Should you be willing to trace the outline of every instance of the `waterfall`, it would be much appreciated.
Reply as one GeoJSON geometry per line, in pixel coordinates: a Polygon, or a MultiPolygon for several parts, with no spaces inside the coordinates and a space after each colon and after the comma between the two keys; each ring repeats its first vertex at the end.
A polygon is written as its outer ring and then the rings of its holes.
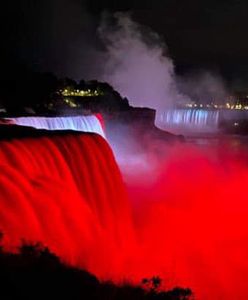
{"type": "Polygon", "coordinates": [[[105,140],[99,134],[93,134],[60,132],[54,133],[48,131],[41,136],[24,137],[20,139],[0,140],[0,158],[1,162],[0,185],[0,230],[4,235],[4,246],[11,250],[20,244],[22,239],[31,243],[40,242],[67,263],[85,268],[100,277],[109,278],[116,278],[120,273],[125,274],[127,265],[125,260],[129,254],[129,248],[132,243],[131,216],[126,192],[121,175],[110,148],[105,140]]]}
{"type": "Polygon", "coordinates": [[[163,112],[159,112],[156,118],[156,124],[160,127],[164,129],[169,129],[177,131],[178,129],[179,131],[206,132],[216,130],[218,129],[219,121],[219,110],[195,109],[171,109],[163,112]]]}
{"type": "Polygon", "coordinates": [[[59,117],[26,117],[8,118],[11,122],[17,125],[33,127],[38,129],[57,130],[70,130],[86,132],[90,132],[97,133],[104,137],[105,136],[101,122],[96,115],[92,115],[88,116],[81,116],[59,117]]]}

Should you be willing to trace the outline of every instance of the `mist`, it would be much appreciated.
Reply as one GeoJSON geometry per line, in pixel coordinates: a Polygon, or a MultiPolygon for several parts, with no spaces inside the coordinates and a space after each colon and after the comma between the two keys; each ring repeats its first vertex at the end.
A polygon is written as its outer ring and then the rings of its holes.
{"type": "Polygon", "coordinates": [[[2,26],[3,38],[8,46],[13,51],[7,51],[1,58],[3,62],[4,72],[12,72],[10,65],[17,60],[32,70],[43,72],[53,72],[59,77],[70,77],[74,79],[96,80],[109,82],[123,97],[127,97],[133,106],[146,107],[162,110],[173,107],[178,103],[184,103],[196,98],[204,100],[213,97],[222,98],[225,93],[225,85],[221,77],[213,72],[192,72],[185,76],[179,78],[175,72],[175,62],[172,60],[165,40],[150,28],[134,21],[131,13],[117,12],[113,14],[105,12],[96,14],[89,10],[89,3],[85,0],[45,0],[41,2],[36,0],[31,3],[27,0],[23,0],[21,7],[19,3],[14,9],[10,4],[6,12],[10,17],[7,21],[6,26],[2,26]],[[15,22],[21,25],[17,29],[14,25],[15,22]]]}
{"type": "Polygon", "coordinates": [[[248,233],[246,223],[248,210],[245,188],[248,182],[247,153],[247,145],[237,138],[227,138],[206,139],[182,143],[171,144],[158,142],[150,140],[145,146],[141,156],[137,155],[138,148],[134,152],[135,166],[132,160],[122,160],[120,165],[129,193],[134,213],[139,239],[144,246],[146,253],[150,253],[146,259],[163,279],[167,288],[176,285],[190,287],[195,294],[196,299],[212,300],[219,299],[247,299],[246,279],[248,275],[248,267],[246,257],[248,246],[247,237],[248,233]],[[161,150],[164,156],[158,156],[156,148],[161,150]],[[145,157],[143,161],[138,160],[145,157]]]}
{"type": "Polygon", "coordinates": [[[229,94],[228,89],[226,83],[219,73],[209,70],[200,70],[196,71],[192,71],[187,74],[183,76],[177,76],[177,85],[179,89],[182,93],[187,95],[192,100],[198,102],[202,104],[209,104],[212,102],[216,104],[219,104],[224,102],[229,94]]]}
{"type": "Polygon", "coordinates": [[[103,14],[101,25],[98,29],[99,35],[106,48],[105,60],[103,69],[104,73],[97,79],[108,82],[124,97],[128,98],[132,106],[143,107],[147,107],[155,109],[164,109],[169,107],[179,99],[180,97],[176,87],[174,67],[173,61],[168,55],[167,47],[162,39],[154,32],[150,29],[137,23],[131,19],[130,14],[117,12],[112,17],[108,14],[103,14]]]}

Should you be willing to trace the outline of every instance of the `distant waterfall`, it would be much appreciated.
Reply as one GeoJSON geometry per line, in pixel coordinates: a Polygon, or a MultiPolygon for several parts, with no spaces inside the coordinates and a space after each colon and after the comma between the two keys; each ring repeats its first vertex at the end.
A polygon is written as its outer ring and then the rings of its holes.
{"type": "Polygon", "coordinates": [[[92,132],[97,133],[102,136],[105,137],[105,136],[101,122],[98,117],[94,115],[88,116],[81,116],[59,117],[29,117],[7,118],[13,123],[17,125],[33,127],[38,129],[57,130],[72,130],[86,132],[92,132]]]}
{"type": "Polygon", "coordinates": [[[167,110],[163,112],[158,112],[156,118],[156,123],[160,128],[177,131],[188,131],[205,132],[219,129],[218,128],[219,120],[219,110],[195,109],[170,109],[172,110],[167,110]]]}

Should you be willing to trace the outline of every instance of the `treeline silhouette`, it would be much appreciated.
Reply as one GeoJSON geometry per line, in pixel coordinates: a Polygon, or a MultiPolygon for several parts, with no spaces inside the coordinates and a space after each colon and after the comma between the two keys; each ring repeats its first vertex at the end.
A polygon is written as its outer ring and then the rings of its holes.
{"type": "Polygon", "coordinates": [[[86,81],[82,79],[79,82],[69,78],[58,78],[54,73],[47,73],[33,72],[29,70],[21,69],[17,73],[10,77],[0,78],[0,86],[1,90],[0,97],[0,107],[2,106],[7,109],[8,113],[16,115],[28,113],[25,108],[31,108],[36,114],[50,114],[54,113],[58,114],[61,110],[70,109],[70,107],[65,100],[69,100],[77,104],[76,109],[72,109],[72,111],[80,109],[95,111],[116,111],[129,109],[128,99],[124,98],[109,84],[105,82],[100,82],[96,80],[86,81]],[[92,97],[63,96],[62,91],[66,89],[71,91],[78,90],[85,90],[98,91],[99,95],[92,97]]]}
{"type": "Polygon", "coordinates": [[[0,300],[38,299],[68,299],[72,300],[77,299],[102,300],[183,300],[187,300],[191,299],[192,294],[189,289],[175,288],[168,291],[160,291],[159,288],[162,280],[158,277],[143,279],[140,286],[134,286],[130,284],[125,284],[118,286],[110,282],[101,282],[94,276],[86,271],[68,266],[61,262],[59,258],[50,252],[48,248],[44,247],[40,244],[29,244],[23,243],[20,247],[18,253],[9,253],[4,251],[3,247],[0,247],[0,300]]]}

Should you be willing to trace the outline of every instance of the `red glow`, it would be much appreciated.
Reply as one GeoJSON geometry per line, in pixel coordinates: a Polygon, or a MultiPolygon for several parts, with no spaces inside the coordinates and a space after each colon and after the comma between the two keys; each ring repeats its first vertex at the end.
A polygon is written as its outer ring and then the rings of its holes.
{"type": "Polygon", "coordinates": [[[246,189],[248,185],[247,158],[246,152],[242,150],[238,153],[233,153],[234,148],[226,145],[217,146],[207,151],[183,145],[167,149],[165,161],[160,161],[155,171],[137,176],[136,178],[126,177],[131,201],[128,200],[121,177],[110,148],[100,136],[83,134],[62,134],[49,137],[31,138],[0,142],[0,158],[1,164],[0,183],[0,228],[5,234],[5,246],[11,249],[20,242],[20,238],[32,241],[41,241],[68,263],[86,268],[101,278],[119,280],[124,278],[137,281],[144,277],[158,275],[164,278],[166,287],[177,285],[190,287],[201,300],[216,299],[248,299],[248,292],[246,286],[248,275],[248,206],[246,189]],[[154,178],[149,185],[147,179],[150,175],[154,178]]]}
{"type": "Polygon", "coordinates": [[[139,236],[145,246],[146,255],[150,254],[150,262],[154,269],[166,279],[168,285],[190,286],[196,294],[197,298],[202,300],[219,299],[248,299],[247,283],[248,275],[248,204],[247,200],[248,172],[248,159],[247,150],[241,145],[228,141],[221,144],[201,147],[180,145],[165,149],[165,160],[159,161],[157,166],[151,173],[143,174],[131,179],[128,183],[135,211],[136,228],[139,232],[139,236]],[[152,176],[154,180],[149,184],[148,178],[152,176]]]}
{"type": "Polygon", "coordinates": [[[128,248],[132,239],[130,214],[124,186],[117,166],[114,160],[111,150],[105,141],[98,135],[76,134],[60,135],[50,137],[30,138],[8,141],[1,141],[0,152],[1,169],[0,178],[0,229],[5,235],[5,245],[9,248],[19,244],[21,238],[30,241],[40,241],[69,263],[84,267],[101,277],[118,278],[119,274],[124,273],[125,263],[125,257],[129,255],[128,248]]]}
{"type": "Polygon", "coordinates": [[[102,128],[105,134],[105,128],[106,130],[105,125],[104,119],[101,113],[96,113],[95,115],[100,123],[102,128]]]}

